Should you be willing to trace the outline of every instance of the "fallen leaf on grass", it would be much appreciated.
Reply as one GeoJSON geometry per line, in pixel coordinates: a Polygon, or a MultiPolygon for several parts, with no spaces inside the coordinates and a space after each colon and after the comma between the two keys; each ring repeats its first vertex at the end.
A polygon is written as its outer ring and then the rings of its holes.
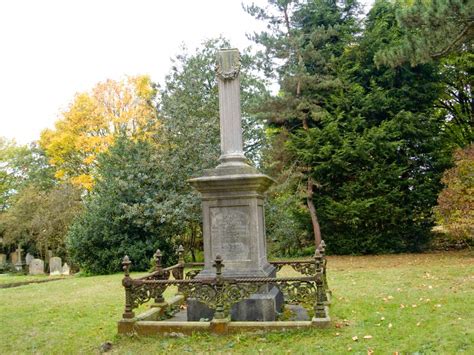
{"type": "Polygon", "coordinates": [[[381,321],[385,320],[385,317],[381,317],[380,319],[381,321]]]}
{"type": "Polygon", "coordinates": [[[405,308],[405,305],[404,304],[400,304],[400,308],[405,308]]]}
{"type": "Polygon", "coordinates": [[[421,322],[419,322],[415,325],[417,326],[420,326],[421,322]]]}
{"type": "Polygon", "coordinates": [[[341,334],[339,333],[335,333],[335,336],[339,336],[341,334]]]}
{"type": "Polygon", "coordinates": [[[388,328],[392,328],[392,323],[389,323],[388,326],[388,328]]]}
{"type": "Polygon", "coordinates": [[[366,335],[362,338],[367,339],[372,339],[372,336],[370,335],[366,335]]]}
{"type": "Polygon", "coordinates": [[[367,351],[367,355],[371,355],[374,354],[374,350],[370,348],[368,348],[367,351]]]}
{"type": "Polygon", "coordinates": [[[412,308],[416,308],[418,306],[416,304],[412,304],[412,308]]]}
{"type": "Polygon", "coordinates": [[[352,339],[354,341],[358,341],[358,336],[353,336],[352,339]]]}
{"type": "Polygon", "coordinates": [[[436,303],[435,307],[439,308],[443,306],[441,304],[437,304],[436,303]]]}

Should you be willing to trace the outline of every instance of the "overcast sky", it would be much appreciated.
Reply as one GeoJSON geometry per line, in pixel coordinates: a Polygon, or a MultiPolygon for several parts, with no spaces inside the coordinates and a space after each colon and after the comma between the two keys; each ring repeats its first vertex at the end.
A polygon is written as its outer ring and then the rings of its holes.
{"type": "MultiPolygon", "coordinates": [[[[0,0],[0,135],[12,139],[22,144],[38,139],[42,129],[53,127],[60,114],[74,98],[75,93],[89,90],[97,83],[106,79],[121,79],[126,75],[149,74],[154,81],[162,82],[170,67],[170,58],[178,54],[182,43],[193,49],[206,39],[222,35],[230,40],[232,45],[241,49],[253,44],[246,39],[245,34],[263,28],[261,24],[243,11],[241,6],[242,0],[0,0]]],[[[258,4],[266,4],[266,0],[253,0],[258,4]]],[[[243,0],[249,4],[252,0],[243,0]]]]}

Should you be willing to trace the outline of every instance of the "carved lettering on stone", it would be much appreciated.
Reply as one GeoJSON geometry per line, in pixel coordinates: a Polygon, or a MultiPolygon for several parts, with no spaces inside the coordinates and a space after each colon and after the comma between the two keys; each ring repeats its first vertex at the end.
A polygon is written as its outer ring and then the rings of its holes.
{"type": "Polygon", "coordinates": [[[221,254],[225,264],[226,259],[232,261],[241,260],[251,260],[250,247],[251,243],[250,238],[250,224],[249,207],[245,206],[237,206],[233,207],[216,207],[210,209],[211,229],[211,239],[213,255],[221,254]]]}

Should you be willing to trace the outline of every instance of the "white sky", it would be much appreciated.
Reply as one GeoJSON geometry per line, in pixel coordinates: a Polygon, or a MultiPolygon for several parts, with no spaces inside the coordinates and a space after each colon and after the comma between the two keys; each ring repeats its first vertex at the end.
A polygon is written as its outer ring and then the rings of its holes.
{"type": "MultiPolygon", "coordinates": [[[[222,35],[230,40],[232,45],[241,49],[253,44],[245,38],[245,34],[262,28],[262,24],[243,11],[241,3],[251,4],[251,0],[0,0],[0,135],[12,139],[22,144],[38,139],[43,128],[52,128],[55,122],[73,99],[75,93],[90,90],[96,83],[109,79],[120,79],[126,75],[149,74],[154,82],[162,82],[170,67],[170,59],[180,52],[179,48],[183,42],[192,50],[205,39],[222,35]]],[[[266,0],[252,0],[257,4],[266,4],[266,0]]]]}

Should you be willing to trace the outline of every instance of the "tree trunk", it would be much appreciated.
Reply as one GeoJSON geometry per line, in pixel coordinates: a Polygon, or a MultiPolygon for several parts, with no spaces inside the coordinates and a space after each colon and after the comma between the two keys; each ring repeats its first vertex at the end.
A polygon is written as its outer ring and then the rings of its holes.
{"type": "Polygon", "coordinates": [[[316,211],[313,200],[313,193],[314,185],[312,180],[311,177],[308,177],[307,192],[307,205],[310,213],[315,241],[315,246],[316,248],[320,245],[321,241],[321,234],[320,227],[316,211]]]}

